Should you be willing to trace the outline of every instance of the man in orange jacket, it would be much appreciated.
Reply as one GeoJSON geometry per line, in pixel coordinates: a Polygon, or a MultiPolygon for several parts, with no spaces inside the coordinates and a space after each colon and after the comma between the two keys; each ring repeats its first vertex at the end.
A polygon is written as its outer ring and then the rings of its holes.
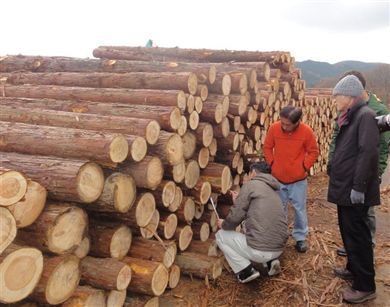
{"type": "Polygon", "coordinates": [[[298,252],[306,252],[307,248],[306,239],[308,232],[308,223],[306,209],[307,179],[306,178],[310,169],[318,158],[319,150],[313,130],[308,125],[301,123],[302,109],[291,106],[287,106],[282,109],[280,113],[280,121],[272,124],[267,133],[263,149],[265,158],[272,168],[272,175],[281,183],[280,196],[287,216],[287,205],[290,200],[295,210],[294,227],[292,235],[296,242],[295,246],[298,252]]]}

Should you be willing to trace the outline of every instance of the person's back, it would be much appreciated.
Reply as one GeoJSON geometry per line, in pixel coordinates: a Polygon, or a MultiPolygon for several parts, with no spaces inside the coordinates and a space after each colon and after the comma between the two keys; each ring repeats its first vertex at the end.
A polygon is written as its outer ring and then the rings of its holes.
{"type": "Polygon", "coordinates": [[[279,189],[279,184],[275,178],[269,174],[259,174],[244,185],[241,192],[243,197],[249,197],[251,198],[245,222],[245,226],[248,230],[246,234],[248,245],[255,249],[267,251],[279,251],[284,249],[288,234],[286,217],[282,205],[281,200],[277,192],[279,189]]]}

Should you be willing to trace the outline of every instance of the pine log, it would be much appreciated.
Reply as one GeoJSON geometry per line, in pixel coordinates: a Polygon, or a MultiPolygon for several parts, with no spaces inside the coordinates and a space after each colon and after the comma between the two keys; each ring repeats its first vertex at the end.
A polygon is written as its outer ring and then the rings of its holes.
{"type": "MultiPolygon", "coordinates": [[[[271,73],[270,65],[266,61],[246,62],[238,62],[234,61],[227,64],[215,64],[218,71],[225,71],[225,72],[237,70],[250,69],[250,70],[254,69],[256,72],[256,79],[260,81],[269,81],[271,73]]],[[[252,76],[250,80],[250,81],[254,81],[252,76]]],[[[253,88],[253,86],[250,87],[253,88]]]]}
{"type": "Polygon", "coordinates": [[[239,135],[238,133],[234,132],[230,132],[228,136],[226,138],[222,138],[218,139],[218,153],[221,152],[236,151],[238,148],[240,142],[239,135]]]}
{"type": "Polygon", "coordinates": [[[150,191],[150,193],[152,193],[154,197],[156,202],[156,206],[160,208],[168,208],[171,203],[173,202],[175,194],[176,189],[176,185],[173,181],[167,180],[163,180],[159,185],[154,191],[150,191]]]}
{"type": "Polygon", "coordinates": [[[216,73],[216,78],[214,83],[209,85],[208,86],[209,93],[212,93],[226,96],[230,94],[232,86],[232,82],[231,78],[229,74],[221,73],[216,73]]]}
{"type": "Polygon", "coordinates": [[[0,174],[0,206],[9,206],[18,202],[23,198],[27,191],[28,182],[24,175],[18,171],[2,169],[1,165],[0,174]]]}
{"type": "Polygon", "coordinates": [[[195,96],[194,109],[198,114],[202,113],[203,107],[203,101],[201,97],[197,96],[195,96]]]}
{"type": "Polygon", "coordinates": [[[7,83],[15,85],[31,84],[40,85],[52,85],[97,88],[124,88],[139,89],[182,90],[194,95],[196,94],[198,82],[196,74],[189,72],[160,72],[156,73],[152,72],[113,73],[97,72],[88,73],[68,72],[40,73],[32,73],[28,72],[24,73],[15,73],[10,74],[4,73],[1,74],[2,78],[6,78],[7,83]]]}
{"type": "Polygon", "coordinates": [[[166,214],[162,211],[160,214],[160,219],[158,227],[158,234],[165,239],[170,240],[174,235],[178,224],[178,220],[176,214],[170,213],[171,214],[166,214]]]}
{"type": "Polygon", "coordinates": [[[208,122],[212,124],[217,124],[221,123],[222,119],[223,119],[224,115],[223,105],[222,104],[218,102],[206,101],[203,105],[203,109],[201,114],[200,115],[200,119],[204,122],[208,122]]]}
{"type": "Polygon", "coordinates": [[[70,298],[62,304],[62,307],[106,307],[106,299],[104,291],[87,286],[78,286],[70,298]]]}
{"type": "Polygon", "coordinates": [[[209,162],[210,158],[210,153],[209,148],[205,147],[201,147],[196,150],[193,156],[193,158],[197,160],[199,167],[202,169],[206,168],[209,162]]]}
{"type": "Polygon", "coordinates": [[[169,279],[168,286],[171,290],[172,289],[176,288],[180,280],[181,271],[179,266],[175,264],[173,264],[169,269],[169,279]]]}
{"type": "Polygon", "coordinates": [[[131,175],[135,181],[137,188],[145,188],[155,190],[159,185],[163,177],[164,169],[161,161],[158,157],[147,156],[141,161],[136,163],[132,162],[126,162],[121,164],[117,169],[122,173],[131,175]]]}
{"type": "Polygon", "coordinates": [[[226,138],[229,134],[230,132],[230,125],[229,121],[227,117],[224,117],[221,122],[220,124],[214,126],[213,131],[213,136],[218,139],[222,138],[226,138]]]}
{"type": "Polygon", "coordinates": [[[153,213],[152,217],[149,222],[145,227],[140,227],[139,230],[141,236],[146,239],[150,239],[156,236],[159,223],[160,219],[160,214],[158,210],[155,210],[153,213]]]}
{"type": "Polygon", "coordinates": [[[27,191],[22,199],[14,204],[8,207],[9,211],[11,212],[14,217],[18,228],[22,228],[30,225],[35,222],[35,221],[41,213],[44,208],[46,202],[47,194],[47,190],[40,184],[34,181],[29,180],[27,184],[27,191]]]}
{"type": "MultiPolygon", "coordinates": [[[[188,118],[188,126],[191,130],[195,130],[197,129],[199,125],[200,119],[199,113],[195,110],[192,112],[191,112],[188,118]]],[[[181,136],[183,136],[182,134],[181,136]]]]}
{"type": "Polygon", "coordinates": [[[195,211],[195,204],[192,198],[190,197],[183,197],[183,199],[180,206],[176,212],[179,222],[182,221],[180,222],[191,224],[192,220],[194,219],[195,211]]]}
{"type": "Polygon", "coordinates": [[[15,244],[10,244],[0,255],[0,303],[12,303],[20,301],[28,296],[33,290],[37,284],[41,276],[43,269],[43,257],[42,252],[35,248],[19,246],[15,244]]]}
{"type": "Polygon", "coordinates": [[[232,184],[232,176],[229,167],[225,165],[216,163],[209,163],[208,167],[202,170],[201,171],[201,178],[206,181],[209,181],[212,187],[212,190],[219,193],[226,194],[230,188],[232,184]]]}
{"type": "Polygon", "coordinates": [[[199,220],[203,214],[204,210],[204,205],[199,203],[195,203],[195,214],[194,218],[197,220],[199,220]]]}
{"type": "Polygon", "coordinates": [[[105,222],[99,221],[92,219],[90,223],[89,233],[90,237],[90,255],[98,257],[111,257],[120,260],[126,255],[131,245],[132,239],[132,235],[131,230],[127,226],[115,223],[105,222]]]}
{"type": "Polygon", "coordinates": [[[88,235],[84,237],[79,245],[74,252],[74,255],[81,259],[85,258],[89,253],[90,251],[90,240],[89,235],[88,235]]]}
{"type": "Polygon", "coordinates": [[[173,263],[177,253],[177,247],[175,242],[171,241],[160,242],[158,241],[141,238],[134,238],[132,245],[128,253],[128,256],[141,259],[158,262],[162,262],[166,268],[170,268],[173,263]]]}
{"type": "Polygon", "coordinates": [[[125,290],[128,286],[131,280],[131,270],[129,266],[124,263],[112,258],[96,258],[88,256],[81,260],[80,271],[81,269],[81,280],[87,284],[99,288],[109,290],[125,290]]]}
{"type": "Polygon", "coordinates": [[[98,200],[92,203],[85,206],[85,208],[95,211],[115,212],[119,212],[124,213],[130,210],[133,205],[136,198],[136,185],[135,181],[132,176],[122,173],[118,172],[114,172],[106,178],[104,185],[103,191],[98,200]]]}
{"type": "Polygon", "coordinates": [[[195,187],[196,184],[199,178],[200,172],[200,170],[198,162],[194,160],[190,160],[186,162],[186,169],[185,174],[184,183],[186,187],[191,189],[191,188],[195,187]]]}
{"type": "Polygon", "coordinates": [[[213,138],[212,142],[211,143],[208,148],[209,148],[210,156],[214,157],[216,155],[218,147],[218,140],[217,142],[216,138],[213,138]]]}
{"type": "Polygon", "coordinates": [[[126,290],[116,291],[118,290],[112,290],[108,293],[107,294],[107,307],[122,307],[124,304],[126,297],[126,290]]]}
{"type": "Polygon", "coordinates": [[[146,260],[129,257],[126,257],[122,260],[131,267],[133,275],[131,283],[128,288],[128,291],[144,294],[159,296],[164,292],[167,286],[169,277],[168,272],[164,265],[160,263],[146,260]]]}
{"type": "Polygon", "coordinates": [[[133,60],[142,60],[151,61],[163,59],[166,61],[174,59],[186,60],[188,62],[212,62],[217,63],[236,62],[273,62],[277,63],[290,60],[290,56],[288,52],[274,51],[270,52],[250,51],[215,50],[209,49],[197,49],[173,48],[169,48],[157,47],[153,48],[139,47],[105,46],[100,46],[93,50],[93,56],[100,58],[120,59],[133,60]]]}
{"type": "Polygon", "coordinates": [[[163,129],[174,131],[179,127],[181,112],[179,108],[174,106],[145,105],[140,100],[138,104],[128,102],[130,94],[124,89],[104,89],[82,88],[45,86],[21,85],[22,86],[4,85],[3,97],[47,98],[53,98],[61,101],[50,100],[49,102],[34,99],[33,103],[45,104],[50,106],[51,109],[66,111],[76,111],[80,113],[98,113],[102,115],[121,116],[146,119],[153,119],[157,121],[163,129]],[[84,102],[76,102],[62,101],[67,99],[72,100],[84,100],[84,102]]]}
{"type": "Polygon", "coordinates": [[[184,153],[183,147],[183,143],[179,135],[177,134],[161,131],[160,136],[158,140],[155,145],[149,147],[149,154],[158,156],[162,161],[164,163],[172,165],[175,165],[182,161],[184,153]]]}
{"type": "Polygon", "coordinates": [[[189,245],[192,239],[193,233],[191,227],[188,225],[187,225],[183,227],[177,227],[174,236],[177,241],[178,246],[180,250],[180,251],[184,251],[189,245]]]}
{"type": "MultiPolygon", "coordinates": [[[[196,95],[200,97],[202,101],[206,101],[208,97],[208,89],[207,85],[203,84],[199,84],[197,88],[197,90],[196,95]]],[[[199,76],[198,79],[199,81],[199,76]]]]}
{"type": "Polygon", "coordinates": [[[175,262],[180,268],[183,274],[195,276],[199,278],[203,278],[207,277],[214,280],[220,276],[222,272],[222,263],[221,258],[207,256],[199,253],[184,252],[177,255],[175,262]]]}
{"type": "Polygon", "coordinates": [[[7,153],[3,152],[0,156],[0,164],[6,168],[13,169],[24,172],[28,177],[37,182],[47,189],[49,198],[60,200],[74,201],[84,203],[89,203],[95,201],[99,197],[102,192],[104,184],[104,176],[101,167],[97,164],[81,160],[71,160],[58,158],[54,157],[25,155],[13,153],[7,153]]]}
{"type": "Polygon", "coordinates": [[[187,131],[188,123],[187,124],[187,119],[183,114],[181,117],[180,124],[177,130],[177,133],[179,136],[183,136],[187,131]]]}
{"type": "Polygon", "coordinates": [[[79,283],[80,278],[79,259],[73,255],[65,255],[67,256],[44,257],[44,262],[42,276],[32,295],[30,296],[33,300],[43,304],[50,304],[54,305],[62,303],[72,296],[79,283]]]}
{"type": "Polygon", "coordinates": [[[1,140],[0,145],[0,150],[10,152],[17,152],[31,154],[51,155],[66,158],[89,159],[109,164],[121,162],[125,160],[128,154],[128,144],[125,136],[78,129],[33,125],[18,123],[1,122],[0,127],[1,140]]]}
{"type": "Polygon", "coordinates": [[[78,246],[80,244],[86,233],[88,225],[88,217],[85,211],[71,204],[65,203],[48,203],[41,214],[36,221],[36,222],[29,226],[19,230],[18,235],[18,239],[43,251],[58,254],[65,254],[73,252],[78,246]]]}
{"type": "Polygon", "coordinates": [[[191,226],[193,233],[193,239],[203,241],[201,242],[205,242],[209,237],[210,233],[210,228],[208,223],[196,221],[191,224],[191,226]]]}
{"type": "Polygon", "coordinates": [[[193,132],[188,131],[182,136],[183,148],[183,158],[186,159],[190,159],[193,155],[195,151],[196,147],[196,137],[193,132]]]}
{"type": "Polygon", "coordinates": [[[188,252],[190,252],[202,254],[209,256],[220,256],[221,252],[218,252],[218,247],[215,239],[207,239],[206,241],[196,240],[192,240],[191,243],[187,249],[188,252]]]}
{"type": "Polygon", "coordinates": [[[215,103],[223,105],[222,106],[222,115],[223,117],[227,116],[230,102],[229,96],[220,95],[216,94],[209,94],[207,101],[205,102],[203,107],[206,108],[207,108],[207,104],[212,103],[210,104],[215,104],[215,103]]]}
{"type": "Polygon", "coordinates": [[[213,129],[211,124],[203,122],[201,122],[198,127],[195,131],[196,141],[197,139],[197,144],[202,146],[207,147],[211,144],[213,137],[213,129]]]}
{"type": "Polygon", "coordinates": [[[177,183],[182,183],[185,178],[186,171],[186,167],[185,160],[184,159],[180,161],[180,162],[173,166],[169,165],[165,165],[164,176],[167,179],[172,179],[177,183]]]}
{"type": "Polygon", "coordinates": [[[133,293],[129,293],[131,294],[126,297],[126,300],[123,306],[126,307],[159,307],[160,305],[160,297],[154,297],[147,295],[141,295],[133,293]]]}

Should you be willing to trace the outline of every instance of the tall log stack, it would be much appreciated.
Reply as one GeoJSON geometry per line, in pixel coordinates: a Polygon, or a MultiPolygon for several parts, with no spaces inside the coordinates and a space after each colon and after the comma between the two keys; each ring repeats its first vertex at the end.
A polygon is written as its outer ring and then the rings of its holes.
{"type": "Polygon", "coordinates": [[[269,125],[279,119],[279,109],[289,104],[303,107],[304,121],[315,129],[321,148],[321,158],[311,170],[311,174],[325,170],[329,138],[335,113],[327,92],[305,91],[305,85],[290,53],[204,50],[169,48],[101,47],[94,50],[94,56],[101,59],[83,59],[59,57],[0,56],[0,117],[1,185],[8,186],[0,196],[1,216],[9,227],[0,231],[10,234],[1,243],[6,255],[1,266],[12,253],[7,247],[13,242],[30,245],[43,254],[42,277],[18,296],[12,293],[7,297],[0,297],[0,302],[9,303],[21,300],[29,295],[32,300],[46,304],[62,304],[69,306],[105,305],[120,306],[138,295],[160,296],[169,287],[174,288],[180,280],[180,272],[196,277],[214,279],[221,275],[222,263],[211,232],[216,232],[216,216],[209,208],[208,201],[211,196],[218,203],[221,214],[228,212],[231,202],[226,194],[234,183],[237,187],[244,179],[244,165],[249,155],[260,151],[269,125]],[[27,205],[25,209],[19,209],[18,203],[34,201],[41,205],[27,205]],[[69,281],[66,287],[60,287],[63,278],[69,281]],[[43,209],[47,191],[49,200],[43,209]],[[34,217],[26,217],[32,209],[34,217]],[[126,288],[130,296],[126,300],[126,288]]]}

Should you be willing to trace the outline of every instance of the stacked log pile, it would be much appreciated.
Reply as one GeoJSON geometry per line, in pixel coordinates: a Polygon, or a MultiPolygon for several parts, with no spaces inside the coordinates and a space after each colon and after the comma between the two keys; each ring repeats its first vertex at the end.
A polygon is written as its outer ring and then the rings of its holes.
{"type": "Polygon", "coordinates": [[[305,85],[289,53],[203,50],[168,48],[100,47],[93,51],[97,59],[82,59],[59,57],[8,56],[0,58],[0,126],[1,176],[5,176],[9,185],[0,199],[14,204],[1,204],[1,220],[14,220],[22,226],[5,240],[1,264],[6,266],[13,251],[27,244],[31,246],[27,252],[32,260],[40,255],[41,271],[34,285],[18,296],[11,294],[0,297],[0,302],[11,303],[26,298],[45,304],[63,304],[67,306],[121,306],[139,302],[140,306],[150,300],[146,296],[160,296],[167,288],[174,288],[180,280],[180,274],[188,274],[195,277],[215,279],[221,274],[222,260],[215,244],[216,218],[208,203],[210,197],[214,198],[222,217],[228,213],[231,200],[227,192],[233,187],[238,188],[245,178],[244,166],[250,157],[260,152],[269,125],[278,120],[280,108],[289,104],[304,108],[304,121],[315,129],[324,154],[311,170],[311,174],[324,170],[326,160],[327,136],[331,130],[330,120],[334,114],[330,100],[324,104],[305,93],[305,85]],[[41,189],[40,196],[29,197],[40,200],[41,211],[28,221],[18,222],[20,212],[33,209],[11,209],[23,197],[27,198],[30,181],[32,191],[41,189]],[[19,181],[25,176],[30,179],[25,189],[19,181]],[[14,186],[19,186],[27,192],[17,192],[14,186]],[[10,172],[19,175],[10,179],[10,172]]]}

